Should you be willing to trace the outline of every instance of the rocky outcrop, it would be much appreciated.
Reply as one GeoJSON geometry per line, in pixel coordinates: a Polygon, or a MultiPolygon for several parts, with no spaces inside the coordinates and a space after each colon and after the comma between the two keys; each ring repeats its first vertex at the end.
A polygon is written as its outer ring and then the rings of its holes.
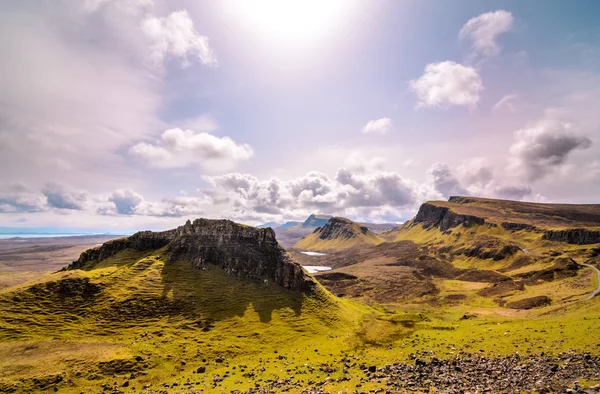
{"type": "Polygon", "coordinates": [[[434,227],[438,227],[442,232],[462,224],[464,227],[470,227],[474,225],[481,225],[485,224],[485,220],[483,218],[471,215],[458,214],[447,207],[439,206],[429,203],[424,203],[421,206],[413,222],[414,223],[422,223],[425,228],[434,227]]]}
{"type": "Polygon", "coordinates": [[[506,222],[502,222],[501,225],[505,230],[514,231],[518,231],[522,230],[533,231],[537,229],[537,227],[536,226],[524,223],[506,222]]]}
{"type": "Polygon", "coordinates": [[[315,281],[303,271],[302,267],[291,259],[287,253],[277,242],[274,231],[270,228],[259,229],[225,220],[198,219],[193,222],[188,221],[177,229],[160,232],[143,231],[126,238],[110,241],[97,248],[91,249],[83,253],[78,260],[72,263],[67,269],[77,269],[91,267],[95,263],[126,249],[132,249],[140,251],[151,251],[167,246],[168,263],[181,259],[188,259],[196,269],[204,269],[209,264],[219,266],[230,275],[239,278],[260,281],[271,281],[284,288],[292,290],[312,291],[315,281]]]}
{"type": "Polygon", "coordinates": [[[573,229],[557,230],[548,230],[544,232],[542,239],[560,242],[565,242],[571,244],[577,244],[579,245],[600,243],[600,230],[591,230],[583,228],[571,228],[573,229]]]}
{"type": "Polygon", "coordinates": [[[546,306],[551,304],[551,299],[547,296],[541,295],[543,296],[538,296],[522,299],[508,303],[506,306],[512,309],[525,309],[525,310],[542,307],[546,306]]]}
{"type": "Polygon", "coordinates": [[[307,228],[312,228],[321,227],[325,225],[332,216],[328,215],[318,215],[312,214],[302,223],[302,227],[307,228]]]}
{"type": "Polygon", "coordinates": [[[370,231],[367,227],[358,225],[354,222],[348,219],[339,217],[333,217],[322,227],[315,229],[314,233],[318,234],[318,238],[322,240],[345,239],[353,238],[359,236],[360,234],[369,235],[370,231]]]}

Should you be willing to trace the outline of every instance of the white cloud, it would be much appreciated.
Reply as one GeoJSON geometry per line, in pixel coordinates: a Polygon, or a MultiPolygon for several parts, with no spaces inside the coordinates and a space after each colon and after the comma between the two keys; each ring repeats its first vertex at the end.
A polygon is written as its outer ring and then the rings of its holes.
{"type": "Polygon", "coordinates": [[[41,190],[47,200],[47,205],[54,208],[76,210],[83,210],[87,199],[87,193],[70,190],[61,185],[53,183],[49,183],[41,190]]]}
{"type": "Polygon", "coordinates": [[[424,74],[417,80],[410,81],[410,88],[417,96],[419,100],[417,107],[436,107],[447,108],[451,106],[466,106],[470,108],[475,108],[479,100],[479,93],[483,88],[482,80],[477,72],[474,68],[466,66],[450,61],[446,61],[438,63],[431,63],[426,66],[424,74]]]}
{"type": "Polygon", "coordinates": [[[515,131],[514,135],[515,141],[510,149],[513,168],[521,173],[529,181],[535,181],[540,179],[564,165],[570,153],[575,150],[589,148],[592,143],[590,139],[577,133],[575,125],[550,117],[546,117],[530,127],[515,131]]]}
{"type": "Polygon", "coordinates": [[[471,19],[463,26],[459,33],[460,38],[471,40],[473,49],[477,52],[487,56],[497,55],[501,50],[496,41],[497,37],[511,29],[513,24],[513,17],[511,13],[503,10],[496,11],[485,13],[471,19]]]}
{"type": "Polygon", "coordinates": [[[514,103],[517,99],[519,97],[515,94],[510,94],[503,96],[492,108],[493,113],[494,112],[500,112],[505,110],[509,112],[513,112],[515,111],[515,107],[514,103]]]}
{"type": "Polygon", "coordinates": [[[393,126],[391,118],[383,117],[385,118],[380,118],[375,120],[371,120],[363,127],[362,132],[369,134],[384,134],[390,131],[393,126]]]}
{"type": "Polygon", "coordinates": [[[272,178],[268,180],[261,180],[251,175],[238,173],[232,173],[220,176],[204,177],[212,188],[198,190],[217,204],[224,204],[223,210],[228,216],[237,217],[250,214],[262,216],[264,220],[298,218],[314,212],[343,215],[363,218],[382,219],[374,213],[384,214],[392,220],[412,214],[424,200],[439,196],[429,185],[421,184],[403,177],[397,173],[383,170],[377,164],[375,170],[370,164],[364,165],[369,161],[364,161],[358,165],[340,168],[334,178],[322,173],[313,171],[299,177],[287,180],[272,178]]]}
{"type": "Polygon", "coordinates": [[[437,191],[442,195],[446,197],[466,195],[470,194],[461,184],[449,166],[445,163],[439,163],[439,162],[432,165],[428,172],[432,179],[434,188],[437,191]]]}
{"type": "Polygon", "coordinates": [[[518,179],[506,174],[504,171],[499,171],[488,164],[486,160],[482,158],[475,158],[462,163],[455,170],[445,163],[434,163],[429,170],[434,189],[446,198],[451,196],[464,195],[515,200],[521,200],[525,198],[539,198],[539,196],[533,196],[531,187],[518,179]]]}
{"type": "Polygon", "coordinates": [[[207,37],[199,34],[195,29],[194,24],[186,10],[174,11],[166,17],[150,17],[145,20],[142,25],[143,32],[151,39],[153,43],[151,48],[150,57],[152,63],[158,66],[162,65],[166,57],[170,55],[181,59],[184,67],[189,65],[188,55],[197,57],[202,64],[210,66],[217,66],[217,60],[207,37]]]}
{"type": "Polygon", "coordinates": [[[254,153],[252,147],[246,144],[237,143],[229,137],[218,137],[208,133],[196,133],[191,130],[183,130],[179,128],[166,130],[162,135],[161,139],[154,144],[150,144],[142,142],[136,144],[128,151],[133,155],[145,161],[151,166],[157,168],[179,168],[198,165],[206,169],[213,169],[218,167],[222,170],[232,169],[238,162],[250,160],[254,153]]]}
{"type": "Polygon", "coordinates": [[[142,203],[143,197],[139,194],[133,191],[128,189],[118,190],[112,193],[108,200],[109,201],[114,203],[117,213],[122,214],[132,214],[137,206],[142,203]]]}

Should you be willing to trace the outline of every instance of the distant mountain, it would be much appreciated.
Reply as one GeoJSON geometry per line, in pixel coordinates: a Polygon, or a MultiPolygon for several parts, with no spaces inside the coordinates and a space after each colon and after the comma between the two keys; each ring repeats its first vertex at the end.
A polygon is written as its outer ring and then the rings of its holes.
{"type": "Polygon", "coordinates": [[[309,227],[315,228],[324,226],[327,222],[333,216],[329,215],[319,215],[311,214],[305,221],[301,226],[306,228],[309,227]]]}
{"type": "Polygon", "coordinates": [[[300,249],[316,251],[339,250],[347,249],[359,245],[376,245],[385,241],[380,238],[366,227],[359,224],[348,219],[339,217],[332,217],[326,222],[324,226],[317,228],[314,232],[300,240],[295,246],[300,249]]]}
{"type": "Polygon", "coordinates": [[[289,221],[283,224],[276,228],[283,229],[284,229],[299,225],[301,224],[301,222],[293,221],[289,221]]]}
{"type": "MultiPolygon", "coordinates": [[[[289,221],[277,227],[273,227],[276,233],[278,240],[282,246],[287,247],[293,246],[295,244],[304,237],[312,233],[316,228],[325,226],[332,217],[331,215],[317,214],[312,214],[303,222],[289,221]]],[[[366,227],[371,231],[378,234],[396,229],[398,225],[394,223],[358,223],[361,225],[366,227]]]]}
{"type": "Polygon", "coordinates": [[[266,223],[258,225],[257,228],[276,228],[281,226],[281,223],[275,222],[266,222],[266,223]]]}

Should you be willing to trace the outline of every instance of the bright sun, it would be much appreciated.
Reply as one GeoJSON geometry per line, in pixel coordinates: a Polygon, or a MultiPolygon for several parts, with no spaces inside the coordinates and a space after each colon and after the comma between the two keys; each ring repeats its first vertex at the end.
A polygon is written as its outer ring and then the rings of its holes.
{"type": "Polygon", "coordinates": [[[345,14],[354,2],[350,0],[239,0],[233,2],[234,12],[239,13],[240,21],[254,31],[277,41],[286,42],[310,42],[333,32],[344,19],[345,14]]]}

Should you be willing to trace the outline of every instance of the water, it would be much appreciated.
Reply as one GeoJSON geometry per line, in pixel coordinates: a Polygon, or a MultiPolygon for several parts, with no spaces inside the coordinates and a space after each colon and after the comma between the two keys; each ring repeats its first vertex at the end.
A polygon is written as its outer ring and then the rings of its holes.
{"type": "Polygon", "coordinates": [[[328,254],[316,252],[312,252],[306,251],[308,252],[300,252],[303,254],[311,256],[325,256],[328,254]]]}
{"type": "Polygon", "coordinates": [[[331,267],[321,266],[315,266],[303,265],[303,268],[307,270],[307,272],[311,273],[315,273],[319,272],[328,271],[332,269],[331,267]]]}
{"type": "Polygon", "coordinates": [[[96,235],[94,234],[86,233],[76,234],[72,233],[68,234],[50,234],[28,233],[16,233],[10,234],[0,234],[0,239],[21,238],[43,238],[60,237],[83,236],[96,235]]]}

